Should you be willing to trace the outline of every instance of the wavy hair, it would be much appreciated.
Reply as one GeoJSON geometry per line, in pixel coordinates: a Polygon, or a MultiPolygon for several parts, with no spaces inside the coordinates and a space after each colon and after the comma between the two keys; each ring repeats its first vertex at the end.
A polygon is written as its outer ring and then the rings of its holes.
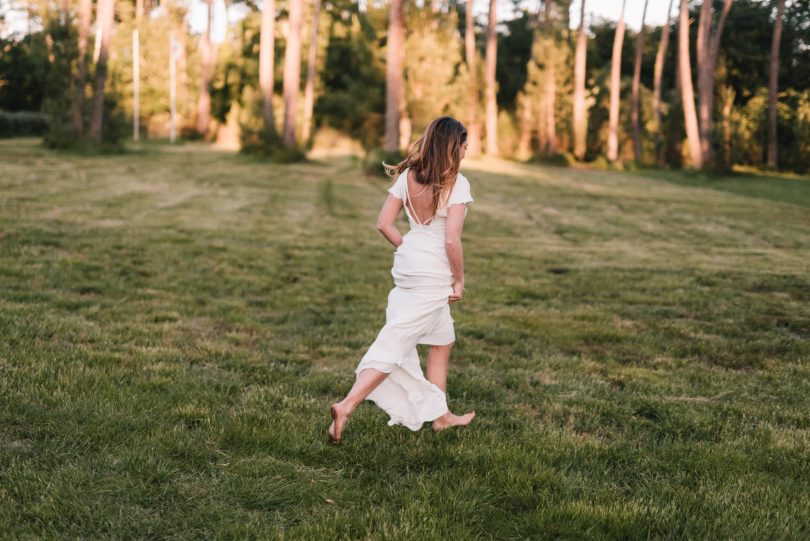
{"type": "Polygon", "coordinates": [[[383,163],[386,173],[395,179],[407,168],[413,168],[415,172],[415,179],[419,184],[431,186],[432,191],[432,211],[434,215],[441,203],[442,199],[449,197],[456,180],[460,165],[459,150],[465,144],[467,137],[467,131],[461,122],[449,116],[441,116],[433,120],[422,135],[410,146],[406,158],[394,166],[383,163]]]}

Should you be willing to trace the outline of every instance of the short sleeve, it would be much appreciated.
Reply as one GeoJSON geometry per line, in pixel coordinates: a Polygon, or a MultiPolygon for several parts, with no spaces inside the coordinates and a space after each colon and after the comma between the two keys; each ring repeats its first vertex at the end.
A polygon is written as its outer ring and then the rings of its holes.
{"type": "Polygon", "coordinates": [[[455,204],[467,204],[471,203],[475,200],[472,198],[470,184],[467,178],[463,175],[459,173],[454,187],[447,204],[449,206],[455,204]]]}
{"type": "Polygon", "coordinates": [[[388,192],[398,198],[404,200],[405,195],[405,191],[406,173],[407,170],[401,173],[397,178],[393,185],[388,189],[388,192]]]}

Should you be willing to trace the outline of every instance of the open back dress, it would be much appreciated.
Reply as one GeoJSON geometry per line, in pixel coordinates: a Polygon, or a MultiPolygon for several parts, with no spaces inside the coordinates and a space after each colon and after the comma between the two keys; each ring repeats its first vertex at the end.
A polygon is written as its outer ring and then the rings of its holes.
{"type": "Polygon", "coordinates": [[[395,287],[389,292],[385,324],[355,370],[356,375],[366,368],[373,368],[390,375],[366,397],[390,415],[389,425],[401,424],[414,431],[419,430],[424,422],[433,420],[448,412],[446,394],[442,389],[427,380],[423,374],[416,344],[449,345],[455,341],[454,327],[450,312],[449,297],[453,292],[453,277],[445,247],[445,233],[448,206],[455,204],[468,204],[473,202],[469,181],[460,172],[449,196],[437,209],[435,216],[425,223],[414,216],[409,207],[408,168],[401,173],[388,191],[394,196],[402,200],[410,228],[395,251],[392,271],[395,287]]]}

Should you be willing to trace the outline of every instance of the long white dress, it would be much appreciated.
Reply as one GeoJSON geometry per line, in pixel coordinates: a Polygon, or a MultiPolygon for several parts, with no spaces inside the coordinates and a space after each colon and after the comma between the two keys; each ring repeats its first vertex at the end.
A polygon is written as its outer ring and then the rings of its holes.
{"type": "Polygon", "coordinates": [[[400,174],[388,192],[402,200],[410,227],[395,252],[392,270],[395,286],[389,293],[385,324],[355,370],[356,376],[367,367],[390,374],[366,399],[374,402],[390,416],[389,425],[401,424],[414,431],[419,430],[424,422],[436,419],[448,411],[446,395],[440,388],[426,379],[421,368],[416,344],[447,345],[456,341],[448,298],[452,293],[453,276],[445,248],[445,236],[447,209],[450,205],[473,203],[469,181],[460,172],[449,197],[427,224],[423,224],[411,214],[407,202],[408,196],[407,169],[400,174]]]}

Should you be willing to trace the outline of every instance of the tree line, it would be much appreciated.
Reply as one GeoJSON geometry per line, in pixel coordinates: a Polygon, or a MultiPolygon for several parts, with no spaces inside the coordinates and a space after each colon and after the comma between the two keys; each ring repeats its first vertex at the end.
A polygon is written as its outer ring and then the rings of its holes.
{"type": "Polygon", "coordinates": [[[668,0],[670,19],[658,28],[646,25],[646,1],[639,32],[626,29],[624,1],[618,3],[615,21],[589,17],[589,0],[579,2],[573,14],[571,0],[545,0],[525,8],[519,3],[506,19],[496,0],[371,1],[360,3],[347,0],[239,0],[228,5],[247,14],[229,27],[224,43],[212,42],[213,3],[207,0],[204,30],[195,36],[189,32],[186,4],[151,0],[31,0],[27,5],[42,29],[2,41],[0,108],[10,111],[40,109],[48,114],[51,128],[46,138],[54,146],[69,146],[78,141],[120,140],[129,128],[133,137],[181,137],[213,140],[234,132],[242,149],[295,159],[302,156],[319,128],[330,127],[356,138],[368,152],[401,153],[434,116],[450,113],[469,128],[469,153],[562,162],[585,161],[604,165],[628,163],[726,170],[737,164],[804,171],[810,169],[810,0],[668,0]]]}

